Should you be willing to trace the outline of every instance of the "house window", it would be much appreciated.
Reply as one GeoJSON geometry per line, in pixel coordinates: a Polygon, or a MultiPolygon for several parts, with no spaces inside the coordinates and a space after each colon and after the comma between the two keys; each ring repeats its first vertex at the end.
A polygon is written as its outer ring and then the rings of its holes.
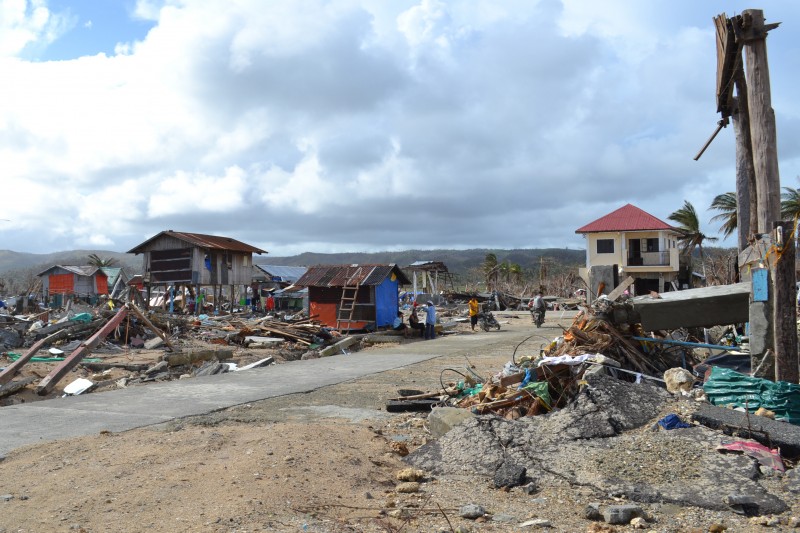
{"type": "Polygon", "coordinates": [[[646,251],[649,252],[656,252],[660,251],[659,248],[659,239],[657,238],[648,238],[646,244],[646,251]]]}
{"type": "Polygon", "coordinates": [[[614,253],[614,239],[597,239],[597,254],[606,253],[614,253]]]}

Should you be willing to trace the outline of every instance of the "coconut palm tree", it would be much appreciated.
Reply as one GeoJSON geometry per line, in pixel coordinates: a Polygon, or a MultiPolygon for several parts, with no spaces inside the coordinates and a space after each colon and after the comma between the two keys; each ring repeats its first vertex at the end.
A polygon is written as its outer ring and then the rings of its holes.
{"type": "Polygon", "coordinates": [[[487,289],[489,289],[492,285],[493,280],[496,282],[498,266],[497,256],[493,253],[487,253],[483,265],[483,271],[485,278],[487,289]]]}
{"type": "Polygon", "coordinates": [[[800,189],[797,189],[789,187],[783,187],[784,192],[781,195],[781,216],[783,220],[793,220],[800,215],[800,189]]]}
{"type": "Polygon", "coordinates": [[[88,263],[90,266],[101,267],[110,267],[116,265],[116,259],[110,258],[102,258],[98,255],[93,253],[88,256],[88,263]]]}
{"type": "Polygon", "coordinates": [[[711,218],[711,222],[722,222],[720,229],[724,238],[726,238],[735,232],[738,226],[737,211],[737,198],[735,192],[727,192],[716,196],[713,200],[709,209],[715,210],[720,213],[711,218]]]}
{"type": "Polygon", "coordinates": [[[701,230],[698,216],[695,209],[691,203],[685,200],[683,207],[677,210],[667,217],[679,225],[675,228],[682,234],[678,239],[682,246],[682,252],[690,257],[696,247],[699,249],[700,258],[703,268],[703,273],[705,278],[705,264],[702,245],[704,241],[713,242],[718,238],[706,236],[701,230]]]}

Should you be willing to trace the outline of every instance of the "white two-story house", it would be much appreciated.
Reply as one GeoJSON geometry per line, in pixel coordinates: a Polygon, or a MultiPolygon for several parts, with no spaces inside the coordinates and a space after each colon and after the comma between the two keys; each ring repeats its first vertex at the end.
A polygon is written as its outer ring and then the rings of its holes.
{"type": "Polygon", "coordinates": [[[591,289],[593,296],[609,293],[621,282],[631,276],[636,280],[631,288],[631,294],[646,294],[651,291],[663,292],[678,289],[679,253],[678,238],[680,234],[675,228],[650,214],[630,204],[626,205],[576,230],[577,234],[583,234],[587,242],[586,267],[580,269],[579,274],[591,289]]]}

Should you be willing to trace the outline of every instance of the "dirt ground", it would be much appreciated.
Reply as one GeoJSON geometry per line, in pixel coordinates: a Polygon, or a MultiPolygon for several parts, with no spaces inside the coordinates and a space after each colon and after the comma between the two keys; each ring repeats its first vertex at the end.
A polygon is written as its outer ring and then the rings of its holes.
{"type": "MultiPolygon", "coordinates": [[[[526,313],[496,313],[503,326],[500,332],[471,333],[468,325],[460,325],[461,335],[485,335],[488,347],[432,360],[307,393],[261,401],[206,415],[116,434],[108,433],[21,448],[0,459],[0,533],[65,531],[110,532],[238,532],[271,531],[353,532],[524,531],[532,528],[519,525],[534,518],[549,520],[552,531],[628,531],[633,526],[601,526],[582,517],[587,504],[595,501],[607,505],[625,502],[611,496],[559,481],[529,494],[520,488],[499,491],[490,480],[468,474],[438,478],[424,476],[417,492],[400,492],[399,472],[407,468],[401,456],[430,440],[425,413],[386,413],[384,405],[399,389],[438,390],[443,368],[463,369],[469,363],[477,373],[486,376],[497,373],[510,358],[520,338],[507,332],[528,330],[535,335],[517,354],[538,352],[539,346],[560,333],[557,313],[551,314],[545,328],[534,330],[526,313]],[[476,521],[458,516],[461,506],[472,503],[483,506],[489,514],[476,521]]],[[[644,506],[653,519],[649,531],[708,531],[713,524],[724,525],[730,531],[759,531],[763,528],[735,514],[655,504],[644,506]]]]}

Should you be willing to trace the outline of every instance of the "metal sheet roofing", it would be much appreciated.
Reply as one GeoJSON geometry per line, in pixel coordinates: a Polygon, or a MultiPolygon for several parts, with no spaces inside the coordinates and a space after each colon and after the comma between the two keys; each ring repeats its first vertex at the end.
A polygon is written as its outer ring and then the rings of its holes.
{"type": "Polygon", "coordinates": [[[294,283],[307,272],[308,267],[290,266],[272,265],[256,264],[255,267],[263,271],[264,273],[273,278],[280,278],[281,281],[294,283]]]}
{"type": "MultiPolygon", "coordinates": [[[[95,266],[83,266],[61,265],[54,265],[36,275],[41,276],[49,272],[54,269],[59,268],[63,269],[69,272],[82,276],[92,276],[96,272],[101,269],[95,266]]],[[[103,275],[107,275],[104,272],[103,275]]]]}
{"type": "Polygon", "coordinates": [[[671,230],[675,231],[675,228],[652,215],[631,204],[627,204],[622,207],[576,230],[575,233],[590,233],[607,232],[630,231],[665,230],[671,230]]]}
{"type": "Polygon", "coordinates": [[[388,277],[394,273],[397,277],[401,285],[406,285],[411,283],[405,274],[394,264],[355,264],[351,265],[320,265],[309,267],[307,272],[295,283],[299,286],[338,287],[355,284],[362,285],[379,285],[388,277]]]}
{"type": "Polygon", "coordinates": [[[148,244],[157,239],[163,236],[169,236],[186,242],[192,245],[206,249],[212,249],[229,251],[257,253],[260,254],[268,252],[237,240],[228,237],[186,232],[178,232],[171,230],[167,230],[161,232],[127,252],[136,254],[144,252],[148,244]]]}

